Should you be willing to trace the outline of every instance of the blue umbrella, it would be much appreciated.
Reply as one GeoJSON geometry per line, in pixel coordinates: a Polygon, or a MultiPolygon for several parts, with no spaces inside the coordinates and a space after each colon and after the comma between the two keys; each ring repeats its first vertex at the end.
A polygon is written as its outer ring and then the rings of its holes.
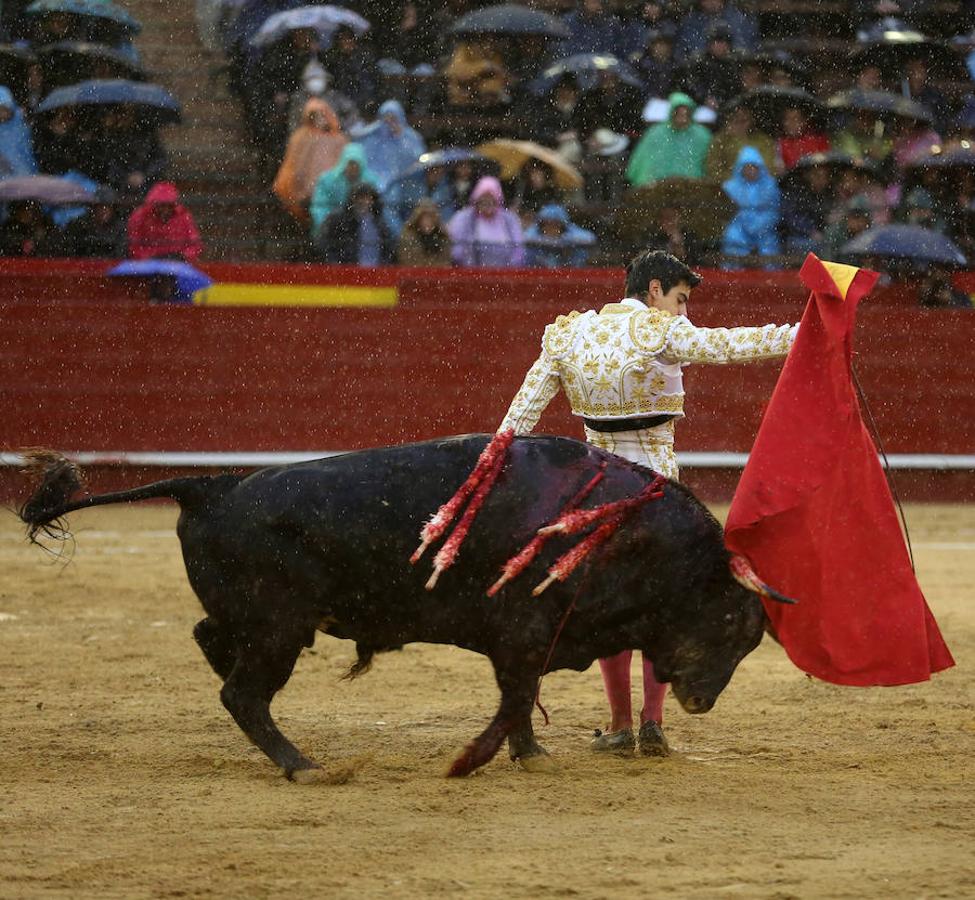
{"type": "Polygon", "coordinates": [[[888,225],[875,228],[869,228],[843,246],[840,252],[853,256],[872,256],[882,258],[910,260],[954,266],[966,266],[966,257],[950,239],[934,230],[912,225],[888,225]]]}
{"type": "Polygon", "coordinates": [[[546,13],[515,4],[505,4],[484,8],[468,13],[453,23],[449,30],[452,34],[498,34],[514,36],[537,36],[564,39],[569,37],[569,30],[558,18],[546,13]]]}
{"type": "Polygon", "coordinates": [[[344,8],[329,5],[315,6],[308,5],[286,10],[270,16],[249,41],[253,46],[260,47],[271,45],[292,31],[303,29],[315,30],[322,38],[329,39],[339,27],[344,26],[351,28],[360,35],[366,32],[370,26],[368,21],[356,13],[344,8]]]}
{"type": "Polygon", "coordinates": [[[26,8],[25,13],[34,16],[40,16],[55,13],[63,13],[95,20],[107,26],[119,37],[130,37],[141,32],[141,24],[124,9],[106,0],[36,0],[26,8]]]}
{"type": "Polygon", "coordinates": [[[558,61],[544,70],[541,74],[529,83],[530,90],[537,95],[548,94],[566,74],[574,76],[581,90],[586,91],[594,87],[601,72],[613,72],[625,83],[642,89],[644,85],[638,73],[631,67],[614,56],[606,54],[578,54],[558,61]]]}
{"type": "Polygon", "coordinates": [[[420,175],[433,168],[443,167],[448,168],[463,162],[470,162],[480,171],[497,173],[500,168],[496,162],[473,150],[459,147],[449,147],[441,150],[425,153],[420,156],[417,162],[399,174],[395,180],[400,180],[420,175]]]}
{"type": "Polygon", "coordinates": [[[159,85],[120,79],[95,79],[56,89],[49,94],[37,107],[37,113],[46,113],[66,106],[105,105],[137,105],[160,122],[178,122],[180,118],[180,106],[170,93],[159,85]]]}
{"type": "Polygon", "coordinates": [[[144,260],[127,260],[116,266],[106,274],[110,276],[123,276],[149,278],[165,277],[173,279],[175,290],[173,299],[179,301],[192,301],[193,295],[198,291],[210,286],[215,282],[208,276],[188,263],[171,260],[153,259],[144,260]]]}

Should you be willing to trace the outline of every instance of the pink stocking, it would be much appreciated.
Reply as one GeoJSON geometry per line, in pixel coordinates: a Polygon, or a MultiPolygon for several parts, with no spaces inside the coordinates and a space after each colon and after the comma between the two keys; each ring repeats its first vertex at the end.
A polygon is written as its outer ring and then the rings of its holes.
{"type": "Polygon", "coordinates": [[[609,701],[612,719],[610,730],[615,731],[632,727],[632,717],[630,687],[630,671],[632,651],[623,651],[615,656],[599,660],[606,694],[609,701]]]}
{"type": "Polygon", "coordinates": [[[641,712],[641,725],[650,720],[662,725],[664,699],[667,691],[667,683],[661,683],[656,680],[651,660],[643,655],[643,677],[644,703],[641,712]]]}

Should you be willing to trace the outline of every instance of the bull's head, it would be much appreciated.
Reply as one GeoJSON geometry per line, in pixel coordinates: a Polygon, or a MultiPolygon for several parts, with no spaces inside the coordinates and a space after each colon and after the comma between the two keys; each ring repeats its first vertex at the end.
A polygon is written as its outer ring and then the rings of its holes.
{"type": "Polygon", "coordinates": [[[729,564],[731,578],[722,579],[721,584],[711,592],[699,609],[699,618],[687,636],[667,652],[653,660],[658,681],[670,681],[674,695],[686,712],[696,714],[709,711],[729,681],[739,662],[761,642],[768,621],[759,597],[786,603],[795,603],[761,581],[743,557],[733,555],[729,564]]]}

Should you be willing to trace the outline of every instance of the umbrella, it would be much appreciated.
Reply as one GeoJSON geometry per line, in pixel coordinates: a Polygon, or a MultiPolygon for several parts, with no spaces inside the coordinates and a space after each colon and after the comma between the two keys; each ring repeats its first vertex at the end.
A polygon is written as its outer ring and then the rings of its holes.
{"type": "Polygon", "coordinates": [[[396,181],[420,175],[430,169],[439,167],[448,168],[455,166],[463,162],[471,162],[476,170],[496,174],[499,170],[499,163],[471,149],[456,147],[448,147],[441,150],[423,153],[416,162],[397,176],[396,181]]]}
{"type": "Polygon", "coordinates": [[[556,185],[564,189],[574,189],[582,187],[583,179],[579,172],[573,167],[559,154],[553,150],[533,142],[509,139],[497,139],[480,145],[475,150],[500,164],[501,168],[500,178],[504,180],[516,177],[526,162],[532,159],[539,160],[552,168],[556,185]]]}
{"type": "Polygon", "coordinates": [[[282,38],[289,32],[302,29],[313,29],[323,38],[329,38],[341,26],[351,27],[357,34],[364,34],[370,27],[369,22],[356,13],[350,10],[330,5],[316,6],[309,5],[283,11],[270,16],[249,41],[253,46],[262,47],[271,45],[282,38]]]}
{"type": "Polygon", "coordinates": [[[25,13],[31,16],[40,16],[57,13],[63,13],[82,18],[89,19],[93,30],[111,42],[136,35],[141,31],[141,24],[124,9],[106,0],[36,0],[26,8],[25,13]]]}
{"type": "Polygon", "coordinates": [[[453,23],[449,30],[453,34],[498,34],[514,36],[535,36],[560,39],[569,38],[569,32],[566,26],[557,18],[541,11],[514,4],[504,4],[484,8],[468,13],[453,23]]]}
{"type": "Polygon", "coordinates": [[[683,225],[700,238],[711,241],[719,238],[725,225],[736,212],[736,207],[720,186],[714,182],[678,177],[669,177],[630,191],[624,198],[614,218],[614,228],[619,236],[634,242],[643,241],[655,225],[659,213],[666,208],[681,209],[683,225]]]}
{"type": "Polygon", "coordinates": [[[853,256],[869,256],[890,259],[909,260],[953,266],[965,266],[968,262],[960,249],[946,236],[934,230],[912,225],[888,225],[868,229],[841,247],[841,253],[853,256]]]}
{"type": "Polygon", "coordinates": [[[93,202],[97,196],[95,191],[69,178],[36,175],[14,177],[0,180],[0,202],[10,202],[32,200],[51,205],[61,205],[93,202]]]}
{"type": "Polygon", "coordinates": [[[42,47],[37,51],[44,74],[44,85],[48,89],[74,84],[80,81],[98,78],[123,78],[136,81],[146,81],[146,74],[140,65],[126,54],[105,44],[89,42],[64,41],[42,47]]]}
{"type": "Polygon", "coordinates": [[[153,259],[124,261],[107,272],[107,276],[122,276],[148,278],[173,278],[175,290],[173,296],[174,300],[190,301],[196,292],[211,286],[215,282],[209,276],[187,263],[173,260],[153,259]]]}
{"type": "Polygon", "coordinates": [[[759,127],[768,134],[775,135],[781,134],[782,128],[781,124],[783,112],[790,108],[799,108],[811,119],[821,124],[825,114],[824,106],[812,95],[802,88],[765,85],[750,90],[730,101],[729,108],[742,106],[751,110],[759,127]]]}
{"type": "Polygon", "coordinates": [[[858,68],[868,65],[877,65],[887,76],[898,77],[902,76],[906,63],[913,59],[921,59],[942,77],[952,80],[968,81],[968,75],[961,55],[955,47],[943,41],[932,39],[921,33],[907,27],[896,19],[884,19],[858,37],[860,45],[851,52],[851,63],[858,68]]]}
{"type": "Polygon", "coordinates": [[[37,113],[46,113],[66,106],[107,105],[131,105],[141,107],[144,115],[150,116],[160,123],[178,122],[180,118],[180,106],[170,93],[159,85],[119,79],[95,79],[56,89],[46,96],[37,108],[37,113]]]}
{"type": "Polygon", "coordinates": [[[929,169],[937,169],[946,172],[953,169],[966,169],[975,170],[975,150],[964,147],[956,147],[943,152],[934,153],[913,161],[908,164],[907,168],[912,170],[929,169]]]}
{"type": "Polygon", "coordinates": [[[883,118],[897,117],[911,119],[921,122],[932,123],[934,116],[928,108],[917,102],[898,94],[886,91],[873,91],[853,89],[840,92],[832,96],[827,102],[827,106],[832,109],[865,111],[874,113],[883,118]]]}
{"type": "Polygon", "coordinates": [[[874,178],[878,178],[879,174],[875,163],[854,156],[840,151],[830,151],[808,154],[800,158],[791,169],[780,178],[780,185],[784,187],[801,178],[803,172],[815,166],[822,166],[831,170],[831,176],[842,170],[853,169],[874,178]]]}
{"type": "Polygon", "coordinates": [[[528,84],[530,90],[537,95],[548,94],[565,75],[573,75],[581,90],[586,91],[594,87],[601,72],[613,72],[625,83],[642,90],[644,85],[638,73],[631,67],[614,56],[606,54],[587,54],[574,55],[558,61],[547,68],[528,84]]]}

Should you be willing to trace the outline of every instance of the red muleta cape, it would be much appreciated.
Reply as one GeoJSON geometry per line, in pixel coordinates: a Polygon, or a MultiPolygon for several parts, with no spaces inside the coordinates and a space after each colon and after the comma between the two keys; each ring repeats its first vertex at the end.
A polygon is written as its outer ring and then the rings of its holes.
{"type": "Polygon", "coordinates": [[[809,254],[799,275],[811,293],[795,343],[784,365],[732,503],[726,527],[727,548],[746,557],[765,582],[799,602],[795,607],[765,601],[766,611],[790,659],[803,671],[831,683],[860,686],[909,684],[922,681],[954,664],[914,575],[888,487],[874,445],[862,421],[851,375],[852,338],[857,303],[870,291],[879,276],[873,272],[823,261],[809,254]]]}

